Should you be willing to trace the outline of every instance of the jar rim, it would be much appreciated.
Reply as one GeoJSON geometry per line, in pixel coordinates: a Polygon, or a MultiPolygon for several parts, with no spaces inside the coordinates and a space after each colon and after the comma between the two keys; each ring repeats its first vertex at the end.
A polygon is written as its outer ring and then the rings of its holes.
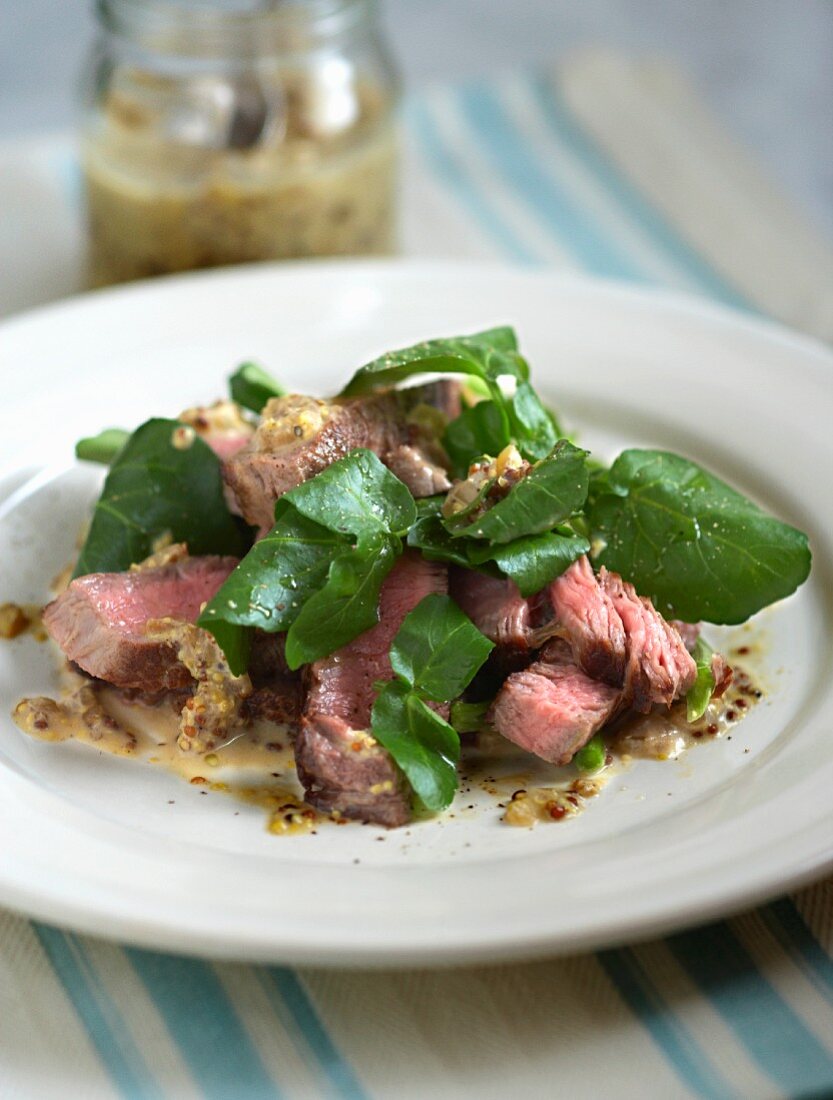
{"type": "Polygon", "coordinates": [[[373,14],[377,0],[96,0],[96,12],[99,22],[107,32],[143,46],[187,56],[255,56],[273,52],[304,49],[346,33],[373,14]]]}

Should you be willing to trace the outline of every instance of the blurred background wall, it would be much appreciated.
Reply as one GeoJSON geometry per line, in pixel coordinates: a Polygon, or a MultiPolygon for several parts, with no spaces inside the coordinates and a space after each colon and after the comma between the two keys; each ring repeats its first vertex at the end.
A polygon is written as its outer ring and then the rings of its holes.
{"type": "MultiPolygon", "coordinates": [[[[833,5],[826,0],[383,0],[390,34],[407,82],[413,86],[434,79],[452,80],[518,66],[547,65],[571,49],[600,42],[638,53],[660,52],[677,58],[730,128],[757,153],[786,190],[799,200],[816,223],[833,238],[833,5]]],[[[0,0],[0,139],[68,126],[72,120],[74,82],[92,29],[92,0],[0,0]]]]}

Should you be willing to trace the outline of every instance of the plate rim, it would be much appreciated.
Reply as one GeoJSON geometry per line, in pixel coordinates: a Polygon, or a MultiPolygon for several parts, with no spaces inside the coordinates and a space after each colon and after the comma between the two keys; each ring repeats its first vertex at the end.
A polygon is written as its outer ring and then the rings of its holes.
{"type": "Polygon", "coordinates": [[[0,319],[0,335],[35,321],[39,322],[96,303],[125,300],[156,294],[159,290],[180,293],[195,285],[240,278],[269,278],[277,275],[290,277],[335,275],[353,271],[366,274],[400,275],[444,273],[486,278],[510,276],[523,279],[553,281],[580,289],[601,289],[622,298],[665,304],[699,316],[743,326],[752,332],[833,360],[833,349],[822,340],[753,310],[748,311],[681,289],[634,283],[621,279],[545,266],[529,266],[512,262],[411,258],[399,256],[387,258],[363,257],[333,257],[237,264],[155,276],[115,285],[84,290],[54,301],[34,306],[0,319]]]}

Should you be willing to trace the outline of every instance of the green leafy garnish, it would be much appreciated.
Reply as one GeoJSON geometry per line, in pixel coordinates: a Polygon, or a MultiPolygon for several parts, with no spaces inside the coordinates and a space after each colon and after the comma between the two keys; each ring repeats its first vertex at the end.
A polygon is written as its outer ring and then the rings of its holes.
{"type": "Polygon", "coordinates": [[[286,659],[291,670],[323,657],[345,645],[378,622],[378,604],[382,584],[402,550],[401,538],[390,536],[361,542],[332,559],[325,585],[308,599],[288,630],[286,642],[286,659]]]}
{"type": "MultiPolygon", "coordinates": [[[[391,386],[415,374],[430,373],[470,374],[486,384],[495,412],[492,426],[503,442],[499,448],[493,442],[488,451],[495,453],[512,439],[525,458],[533,460],[545,457],[552,449],[558,437],[557,427],[528,382],[529,366],[518,351],[515,333],[511,327],[500,327],[467,336],[429,340],[414,346],[390,352],[360,368],[342,392],[342,396],[355,396],[378,388],[391,386]],[[507,382],[510,392],[505,392],[501,382],[507,382]]],[[[461,443],[454,451],[459,459],[461,443]]]]}
{"type": "Polygon", "coordinates": [[[476,545],[469,544],[470,562],[479,567],[488,561],[494,562],[502,573],[514,581],[523,597],[527,598],[542,590],[565,571],[570,565],[590,549],[589,540],[565,528],[516,539],[503,545],[489,546],[483,549],[476,545]]]}
{"type": "Polygon", "coordinates": [[[382,582],[402,550],[402,540],[416,519],[416,507],[408,489],[368,450],[356,450],[284,495],[275,506],[275,526],[255,544],[200,615],[199,624],[214,634],[235,675],[245,670],[247,657],[246,628],[256,627],[267,632],[287,631],[286,658],[292,669],[329,654],[375,624],[378,619],[378,598],[382,582]]]}
{"type": "Polygon", "coordinates": [[[256,363],[248,362],[242,364],[229,379],[229,388],[232,399],[239,405],[259,414],[270,399],[283,396],[288,392],[278,381],[256,363]]]}
{"type": "Polygon", "coordinates": [[[81,460],[110,465],[121,451],[130,437],[130,432],[120,428],[109,428],[101,431],[96,436],[83,438],[76,443],[75,450],[75,456],[81,460]]]}
{"type": "Polygon", "coordinates": [[[697,673],[695,681],[686,696],[686,716],[689,723],[699,720],[704,714],[709,704],[716,685],[712,667],[713,649],[699,636],[692,654],[695,661],[697,673]]]}
{"type": "Polygon", "coordinates": [[[491,701],[469,702],[458,699],[451,703],[449,721],[452,726],[459,734],[479,732],[486,723],[486,717],[491,701]]]}
{"type": "Polygon", "coordinates": [[[288,499],[300,513],[334,531],[355,536],[361,541],[368,541],[379,535],[392,534],[403,536],[417,519],[416,505],[408,488],[369,450],[357,449],[344,458],[327,467],[316,476],[288,492],[283,499],[288,499]]]}
{"type": "Polygon", "coordinates": [[[604,544],[595,562],[623,575],[643,595],[651,597],[662,613],[688,622],[741,623],[764,607],[791,594],[807,578],[812,560],[806,535],[770,515],[700,466],[671,452],[627,449],[618,457],[607,474],[595,479],[588,515],[593,537],[604,544]]]}
{"type": "Polygon", "coordinates": [[[461,694],[493,648],[493,644],[478,630],[450,597],[434,595],[424,598],[418,606],[407,615],[395,638],[390,654],[391,665],[396,675],[419,690],[422,695],[435,702],[444,702],[455,698],[461,694]]]}
{"type": "Polygon", "coordinates": [[[234,674],[239,675],[247,668],[249,647],[249,628],[258,628],[267,632],[286,632],[307,600],[325,584],[333,558],[351,549],[349,540],[300,514],[285,496],[275,504],[275,525],[265,537],[257,541],[201,613],[198,623],[213,634],[224,653],[234,674]]]}
{"type": "Polygon", "coordinates": [[[493,544],[505,544],[515,539],[548,531],[581,509],[587,497],[589,478],[586,463],[587,452],[562,439],[547,457],[538,462],[502,499],[490,507],[473,522],[469,522],[471,513],[479,504],[479,500],[444,522],[454,536],[489,540],[493,544]]]}
{"type": "Polygon", "coordinates": [[[371,727],[373,735],[386,749],[404,774],[419,801],[431,812],[440,812],[452,802],[458,784],[456,769],[460,754],[459,736],[453,728],[424,702],[420,695],[399,679],[387,684],[375,701],[372,710],[371,727]]]}
{"type": "Polygon", "coordinates": [[[443,437],[443,445],[451,461],[455,476],[465,478],[471,463],[478,456],[499,454],[511,441],[507,424],[498,407],[492,400],[484,400],[466,409],[448,425],[443,437]]]}
{"type": "Polygon", "coordinates": [[[444,497],[432,497],[417,501],[418,518],[408,533],[407,541],[409,546],[415,549],[419,549],[428,560],[444,561],[468,568],[473,564],[469,555],[470,543],[461,539],[455,539],[448,531],[442,521],[441,510],[444,497]]]}
{"type": "Polygon", "coordinates": [[[476,521],[469,521],[473,511],[480,506],[489,486],[487,482],[477,499],[463,511],[448,519],[442,517],[442,498],[419,501],[419,519],[408,535],[408,544],[421,550],[426,557],[488,572],[497,572],[514,580],[525,598],[539,591],[567,569],[571,563],[590,550],[590,541],[567,526],[556,526],[581,509],[589,488],[585,452],[562,439],[548,457],[540,462],[510,490],[505,498],[486,510],[476,521]]]}
{"type": "Polygon", "coordinates": [[[534,595],[563,573],[571,564],[590,549],[590,541],[565,526],[543,533],[519,538],[505,544],[492,544],[485,541],[456,538],[448,531],[441,518],[442,497],[417,501],[419,516],[408,535],[408,545],[419,550],[430,560],[444,561],[497,576],[504,575],[514,580],[524,598],[534,595]]]}
{"type": "Polygon", "coordinates": [[[381,688],[372,709],[371,730],[374,737],[385,747],[404,774],[421,803],[435,813],[449,806],[457,787],[456,767],[460,754],[459,736],[452,726],[427,705],[427,701],[446,702],[458,696],[470,682],[494,646],[448,596],[429,595],[406,616],[392,644],[390,658],[395,677],[381,688]]]}
{"type": "Polygon", "coordinates": [[[175,420],[151,419],[134,431],[113,462],[93,514],[91,526],[72,576],[76,577],[94,572],[124,571],[149,555],[158,537],[168,534],[175,541],[187,542],[191,554],[243,554],[249,542],[225,504],[219,460],[209,446],[175,420]]]}

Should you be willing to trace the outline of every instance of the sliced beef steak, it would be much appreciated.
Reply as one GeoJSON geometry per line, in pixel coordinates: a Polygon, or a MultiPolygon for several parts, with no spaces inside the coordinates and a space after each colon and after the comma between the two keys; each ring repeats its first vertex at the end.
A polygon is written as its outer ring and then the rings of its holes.
{"type": "Polygon", "coordinates": [[[583,555],[549,586],[547,593],[549,603],[548,614],[554,616],[554,626],[560,635],[568,640],[575,660],[589,675],[617,687],[623,683],[627,657],[627,640],[625,628],[611,598],[601,586],[587,557],[583,555]]]}
{"type": "Polygon", "coordinates": [[[323,811],[338,816],[394,827],[404,824],[410,819],[410,804],[402,778],[388,753],[366,732],[355,729],[341,717],[319,714],[312,720],[303,720],[301,733],[295,743],[295,755],[298,774],[305,788],[307,801],[323,811]]]}
{"type": "Polygon", "coordinates": [[[262,422],[248,445],[234,455],[223,465],[223,475],[246,521],[262,530],[272,526],[275,500],[358,447],[369,449],[386,461],[390,455],[397,466],[397,472],[416,495],[431,495],[444,478],[439,459],[425,440],[414,410],[429,400],[442,411],[453,404],[454,382],[325,402],[296,394],[271,400],[264,409],[262,422]],[[402,452],[403,446],[412,447],[412,452],[402,452]]]}
{"type": "Polygon", "coordinates": [[[650,600],[638,595],[632,585],[623,581],[621,577],[602,568],[599,575],[599,586],[610,599],[623,624],[627,637],[627,661],[624,680],[624,693],[627,704],[637,711],[646,713],[655,705],[670,706],[674,700],[687,692],[696,679],[696,666],[678,631],[657,612],[650,600]]]}
{"type": "Polygon", "coordinates": [[[447,590],[446,570],[439,564],[426,561],[417,554],[406,551],[385,580],[380,597],[380,622],[329,657],[314,663],[308,668],[308,692],[295,749],[299,776],[313,805],[346,817],[388,825],[402,824],[410,818],[409,800],[397,770],[386,752],[367,734],[375,692],[374,682],[392,678],[389,656],[390,645],[406,615],[427,595],[447,590]]]}
{"type": "Polygon", "coordinates": [[[288,726],[291,732],[298,732],[303,701],[303,690],[300,673],[289,670],[285,658],[285,634],[270,634],[257,630],[252,632],[252,644],[248,671],[253,687],[252,693],[246,700],[244,706],[248,718],[266,720],[288,726]]]}
{"type": "Polygon", "coordinates": [[[480,631],[499,647],[526,653],[532,643],[531,609],[530,602],[523,598],[514,582],[506,578],[499,578],[465,569],[452,567],[449,584],[451,595],[480,631]]]}
{"type": "Polygon", "coordinates": [[[733,669],[728,663],[722,653],[714,652],[711,663],[711,669],[715,684],[712,696],[717,697],[722,696],[733,681],[734,675],[733,669]]]}
{"type": "Polygon", "coordinates": [[[525,750],[555,764],[565,765],[587,741],[614,716],[621,704],[622,692],[599,680],[590,677],[574,662],[569,645],[557,639],[549,644],[528,668],[509,675],[491,707],[490,719],[499,733],[525,750]]]}
{"type": "Polygon", "coordinates": [[[122,687],[148,692],[168,691],[188,687],[192,681],[191,675],[178,659],[175,644],[145,635],[147,621],[168,618],[189,622],[195,621],[204,602],[211,599],[237,563],[235,558],[207,556],[191,558],[161,567],[144,568],[136,572],[91,574],[76,579],[43,613],[46,628],[68,658],[90,675],[122,687]]]}
{"type": "Polygon", "coordinates": [[[439,462],[433,461],[425,449],[415,444],[402,444],[383,455],[383,460],[393,474],[407,485],[413,496],[417,498],[433,496],[447,491],[451,485],[446,469],[439,462]]]}
{"type": "Polygon", "coordinates": [[[701,625],[698,623],[687,623],[680,620],[669,620],[670,625],[676,629],[680,636],[687,650],[692,654],[701,633],[701,625]]]}
{"type": "MultiPolygon", "coordinates": [[[[715,684],[712,697],[719,697],[724,693],[731,683],[734,675],[733,670],[721,653],[715,652],[712,657],[711,664],[711,669],[715,684]]],[[[678,620],[670,620],[668,624],[678,632],[688,652],[693,654],[694,649],[701,633],[701,625],[697,623],[688,623],[678,620]]]]}
{"type": "Polygon", "coordinates": [[[461,391],[462,387],[459,380],[452,378],[438,378],[433,381],[409,387],[399,392],[407,410],[412,411],[422,404],[440,412],[447,422],[459,416],[462,410],[461,391]]]}
{"type": "Polygon", "coordinates": [[[246,718],[250,720],[263,720],[287,726],[291,732],[298,730],[302,708],[302,686],[300,680],[288,677],[276,679],[270,683],[254,687],[252,694],[244,701],[243,710],[246,718]]]}
{"type": "MultiPolygon", "coordinates": [[[[569,642],[575,661],[590,675],[616,687],[623,687],[626,704],[645,713],[654,705],[668,706],[693,684],[696,666],[678,629],[663,618],[648,599],[638,596],[633,587],[616,574],[602,568],[596,577],[586,555],[577,561],[548,587],[546,602],[537,601],[544,617],[538,622],[538,635],[555,634],[569,642]]],[[[696,641],[696,627],[685,624],[686,641],[696,641]]]]}

